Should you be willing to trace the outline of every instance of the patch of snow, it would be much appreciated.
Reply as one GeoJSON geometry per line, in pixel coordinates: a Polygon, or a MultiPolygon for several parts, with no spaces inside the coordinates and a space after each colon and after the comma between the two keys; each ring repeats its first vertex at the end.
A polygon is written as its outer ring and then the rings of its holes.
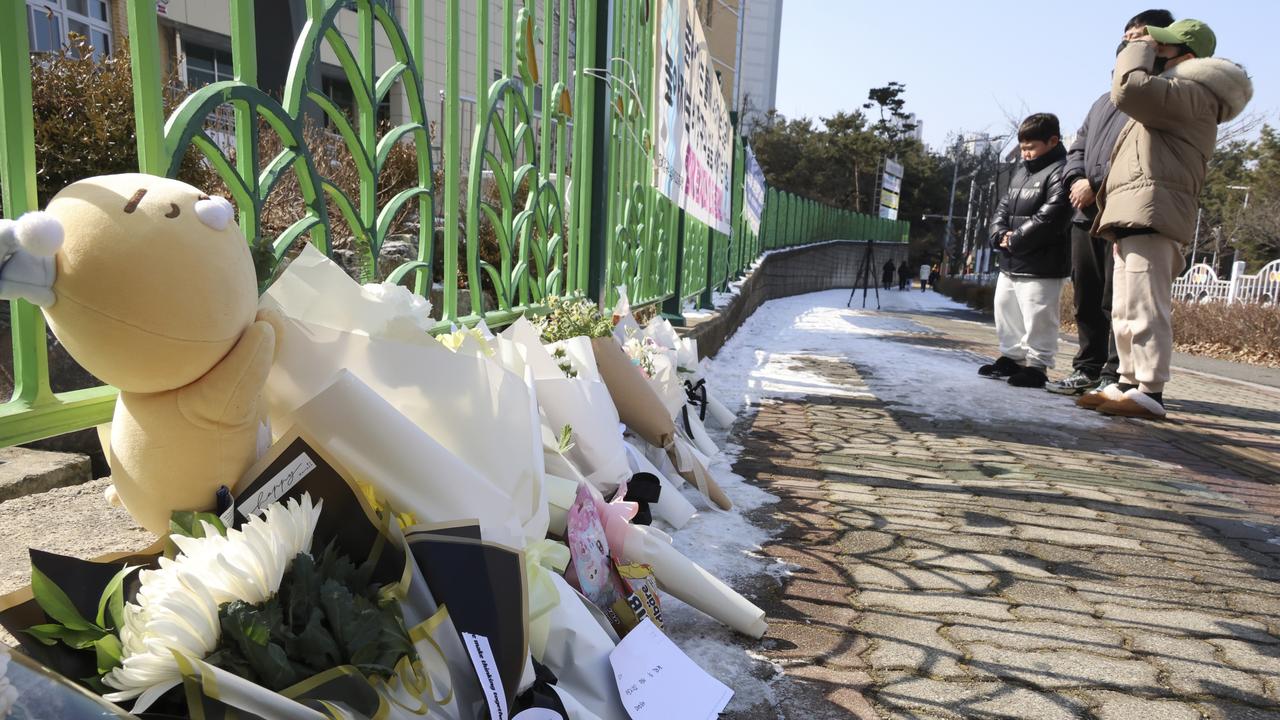
{"type": "Polygon", "coordinates": [[[833,394],[831,381],[815,380],[815,373],[797,368],[796,358],[849,362],[857,366],[867,387],[840,388],[842,394],[855,396],[868,390],[877,398],[902,409],[941,420],[961,420],[984,424],[1034,422],[1065,442],[1071,442],[1070,429],[1103,427],[1107,420],[1077,408],[1068,400],[1039,390],[1017,388],[976,375],[977,366],[989,359],[964,350],[930,346],[938,333],[900,313],[949,313],[967,311],[966,307],[933,292],[881,291],[881,310],[859,308],[861,297],[854,297],[855,307],[847,307],[849,290],[831,290],[770,301],[761,306],[734,334],[708,368],[708,384],[729,409],[737,411],[766,397],[791,397],[833,394]]]}
{"type": "MultiPolygon", "coordinates": [[[[779,498],[748,483],[730,468],[743,448],[727,441],[725,432],[708,429],[722,449],[709,468],[714,478],[735,505],[732,511],[702,510],[682,529],[673,533],[674,546],[714,575],[749,598],[754,594],[751,589],[765,583],[780,584],[790,571],[789,565],[760,555],[762,545],[771,539],[768,531],[748,521],[743,514],[776,502],[779,498]]],[[[662,597],[663,618],[669,635],[680,648],[702,667],[735,691],[727,710],[732,711],[773,704],[777,701],[769,684],[782,673],[779,667],[749,652],[755,641],[745,638],[670,595],[662,597]]],[[[708,507],[695,490],[687,486],[683,493],[700,508],[708,507]]]]}

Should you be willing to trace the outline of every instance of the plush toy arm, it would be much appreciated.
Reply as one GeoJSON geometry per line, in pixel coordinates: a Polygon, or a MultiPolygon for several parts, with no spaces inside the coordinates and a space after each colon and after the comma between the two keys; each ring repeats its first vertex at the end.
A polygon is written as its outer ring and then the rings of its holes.
{"type": "Polygon", "coordinates": [[[205,427],[242,425],[258,419],[259,408],[257,401],[270,370],[274,358],[276,333],[272,324],[266,320],[259,319],[248,327],[237,343],[223,360],[197,381],[179,390],[178,402],[183,414],[192,422],[205,427]]]}

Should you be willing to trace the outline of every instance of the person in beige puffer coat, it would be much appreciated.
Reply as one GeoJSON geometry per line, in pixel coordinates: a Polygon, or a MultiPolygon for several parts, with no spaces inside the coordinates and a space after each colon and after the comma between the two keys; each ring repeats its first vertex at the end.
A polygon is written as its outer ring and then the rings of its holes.
{"type": "Polygon", "coordinates": [[[1172,349],[1171,300],[1173,280],[1183,268],[1183,247],[1191,242],[1195,229],[1198,200],[1217,137],[1217,126],[1238,116],[1252,97],[1252,83],[1243,68],[1229,61],[1212,57],[1217,42],[1210,28],[1198,20],[1181,20],[1167,27],[1130,31],[1128,44],[1117,57],[1111,96],[1117,108],[1130,117],[1113,150],[1109,173],[1097,201],[1100,209],[1091,233],[1113,241],[1115,257],[1112,326],[1120,361],[1120,382],[1082,396],[1078,404],[1109,414],[1155,419],[1164,418],[1163,387],[1168,380],[1172,349]]]}

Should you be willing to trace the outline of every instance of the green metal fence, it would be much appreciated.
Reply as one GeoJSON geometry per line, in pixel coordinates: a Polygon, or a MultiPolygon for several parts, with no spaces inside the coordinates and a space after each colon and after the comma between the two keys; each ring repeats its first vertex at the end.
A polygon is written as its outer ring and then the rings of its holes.
{"type": "MultiPolygon", "coordinates": [[[[439,282],[441,326],[479,321],[498,326],[560,294],[582,294],[612,304],[618,285],[627,285],[633,306],[661,303],[677,312],[691,298],[703,301],[744,273],[762,251],[839,238],[905,241],[907,224],[861,216],[769,189],[758,235],[743,216],[744,141],[735,140],[731,234],[718,233],[686,214],[653,187],[650,133],[655,31],[648,1],[504,0],[501,7],[502,57],[489,57],[490,0],[474,0],[477,33],[474,47],[463,48],[462,0],[444,2],[444,38],[428,38],[423,0],[306,0],[306,23],[296,44],[280,100],[259,89],[253,0],[229,0],[234,79],[210,84],[193,92],[165,119],[156,3],[127,1],[140,172],[172,176],[191,147],[205,157],[229,188],[264,288],[302,242],[332,253],[335,240],[330,208],[335,208],[350,233],[363,279],[402,282],[425,295],[439,282]],[[304,143],[304,118],[321,113],[358,169],[359,187],[353,194],[340,187],[304,143]],[[417,157],[416,182],[379,202],[379,177],[394,147],[411,142],[417,157]],[[379,262],[396,218],[407,211],[418,217],[417,257],[385,270],[379,262]],[[303,199],[295,222],[273,235],[264,229],[263,212],[284,178],[293,175],[303,199]],[[346,113],[316,85],[316,67],[327,48],[354,93],[354,108],[346,113]],[[429,43],[444,46],[445,86],[438,118],[429,116],[422,69],[429,43]],[[463,137],[462,57],[475,57],[474,133],[463,137]],[[228,156],[209,133],[210,119],[229,105],[234,113],[236,154],[228,156]],[[377,108],[395,92],[406,117],[394,127],[378,127],[377,108]],[[262,133],[275,133],[281,150],[267,158],[259,150],[262,133]],[[432,125],[439,132],[440,182],[432,162],[432,125]],[[339,16],[353,11],[355,32],[341,32],[339,16]],[[378,62],[377,44],[390,48],[390,61],[378,62]]],[[[45,325],[39,310],[24,301],[11,302],[14,397],[0,408],[0,447],[99,425],[111,416],[116,391],[106,386],[55,394],[50,387],[45,325]]],[[[36,208],[36,175],[26,3],[14,0],[0,4],[0,184],[5,215],[11,219],[36,208]]]]}

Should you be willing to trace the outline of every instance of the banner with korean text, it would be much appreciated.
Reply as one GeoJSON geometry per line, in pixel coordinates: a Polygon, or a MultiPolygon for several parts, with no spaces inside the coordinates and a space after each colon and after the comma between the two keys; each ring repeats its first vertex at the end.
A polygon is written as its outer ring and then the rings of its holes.
{"type": "Polygon", "coordinates": [[[744,194],[743,213],[752,232],[758,236],[764,204],[766,189],[764,175],[750,147],[746,146],[744,155],[745,163],[743,178],[744,184],[744,194]]]}
{"type": "Polygon", "coordinates": [[[701,22],[690,0],[657,0],[656,62],[653,93],[653,154],[654,182],[659,191],[697,219],[721,233],[730,234],[732,163],[732,128],[709,52],[701,22]]]}

